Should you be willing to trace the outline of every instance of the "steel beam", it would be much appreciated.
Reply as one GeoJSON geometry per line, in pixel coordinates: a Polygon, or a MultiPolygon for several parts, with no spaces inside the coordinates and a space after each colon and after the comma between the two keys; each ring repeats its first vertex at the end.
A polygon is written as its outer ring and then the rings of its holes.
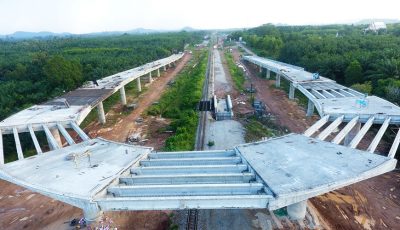
{"type": "Polygon", "coordinates": [[[120,183],[128,185],[158,184],[213,184],[236,183],[248,183],[251,181],[255,180],[255,175],[252,173],[231,173],[229,174],[195,174],[181,175],[171,174],[149,175],[127,176],[119,178],[120,183]]]}
{"type": "Polygon", "coordinates": [[[354,148],[356,148],[359,143],[364,136],[372,125],[375,118],[373,117],[375,116],[371,116],[361,129],[359,133],[357,133],[357,134],[350,143],[349,146],[349,147],[354,148]]]}
{"type": "Polygon", "coordinates": [[[73,129],[75,130],[83,141],[87,141],[91,139],[89,137],[75,122],[71,122],[70,124],[73,129]]]}
{"type": "Polygon", "coordinates": [[[327,123],[329,119],[329,115],[325,115],[327,116],[322,117],[320,120],[315,123],[309,128],[304,132],[304,135],[308,137],[312,136],[316,131],[320,129],[323,125],[327,123]]]}
{"type": "Polygon", "coordinates": [[[36,136],[34,132],[33,128],[31,124],[29,124],[28,127],[31,137],[35,147],[36,151],[38,154],[42,154],[43,152],[40,146],[36,136]]]}
{"type": "Polygon", "coordinates": [[[179,175],[184,174],[184,175],[191,174],[207,174],[205,173],[214,174],[239,173],[242,173],[248,170],[248,166],[244,164],[236,164],[234,165],[216,165],[182,166],[164,166],[142,167],[135,167],[131,169],[131,174],[142,175],[147,175],[170,174],[179,175]]]}
{"type": "Polygon", "coordinates": [[[369,146],[367,150],[368,151],[372,153],[374,153],[375,150],[383,136],[386,130],[390,123],[391,118],[389,117],[387,118],[386,118],[384,122],[378,132],[373,140],[369,146]]]}
{"type": "Polygon", "coordinates": [[[394,158],[400,143],[400,127],[395,138],[392,145],[388,155],[388,157],[394,158]]]}
{"type": "Polygon", "coordinates": [[[59,149],[60,147],[57,142],[53,136],[51,132],[47,126],[48,125],[43,124],[42,126],[46,135],[48,141],[51,149],[54,150],[59,149]]]}
{"type": "Polygon", "coordinates": [[[115,196],[120,197],[125,197],[127,196],[132,197],[155,196],[184,196],[207,195],[252,195],[258,194],[263,191],[264,186],[260,183],[244,183],[242,184],[193,184],[171,185],[144,185],[122,186],[112,186],[107,189],[107,191],[115,196]]]}
{"type": "Polygon", "coordinates": [[[13,132],[15,143],[18,156],[18,160],[20,160],[24,159],[24,156],[23,155],[21,143],[19,137],[18,131],[16,127],[14,127],[13,130],[13,132]]]}
{"type": "Polygon", "coordinates": [[[332,143],[339,144],[345,137],[353,128],[357,123],[359,119],[359,116],[357,116],[353,118],[339,133],[333,140],[332,143]]]}
{"type": "Polygon", "coordinates": [[[333,131],[335,129],[342,123],[344,116],[343,114],[342,116],[341,116],[337,118],[324,130],[319,134],[317,138],[321,140],[325,140],[333,131]]]}
{"type": "Polygon", "coordinates": [[[69,134],[65,128],[61,124],[57,123],[57,126],[59,130],[66,140],[69,145],[71,145],[75,144],[75,142],[71,136],[69,134]]]}
{"type": "Polygon", "coordinates": [[[169,166],[190,165],[211,165],[232,164],[237,164],[242,162],[240,161],[242,161],[240,157],[222,157],[218,158],[197,158],[179,159],[175,158],[171,159],[157,159],[143,160],[139,163],[143,166],[169,166]]]}

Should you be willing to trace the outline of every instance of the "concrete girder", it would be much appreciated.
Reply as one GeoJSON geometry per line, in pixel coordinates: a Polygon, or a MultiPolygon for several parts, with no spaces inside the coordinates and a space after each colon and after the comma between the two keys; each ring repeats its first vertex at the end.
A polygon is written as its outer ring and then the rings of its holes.
{"type": "Polygon", "coordinates": [[[260,183],[245,183],[243,184],[192,184],[170,185],[144,185],[122,186],[112,186],[107,189],[109,193],[113,194],[114,196],[121,197],[130,196],[130,197],[153,196],[179,196],[210,195],[255,195],[260,193],[264,189],[264,185],[260,183]]]}
{"type": "Polygon", "coordinates": [[[218,158],[200,158],[178,159],[161,159],[143,160],[139,163],[143,166],[169,166],[188,165],[212,165],[233,164],[237,164],[242,162],[240,161],[242,161],[240,157],[222,157],[218,158]]]}
{"type": "Polygon", "coordinates": [[[38,154],[42,154],[43,152],[40,146],[36,136],[34,132],[33,128],[31,124],[29,124],[28,127],[31,137],[35,147],[36,151],[38,154]]]}
{"type": "Polygon", "coordinates": [[[367,122],[364,125],[361,129],[353,139],[350,143],[349,146],[349,147],[354,148],[356,148],[359,143],[364,136],[372,125],[375,118],[373,117],[375,116],[371,116],[367,122]]]}
{"type": "Polygon", "coordinates": [[[336,98],[336,96],[331,93],[327,90],[322,90],[322,93],[325,97],[330,98],[336,98]]]}
{"type": "Polygon", "coordinates": [[[125,90],[125,86],[122,86],[119,91],[120,91],[121,103],[122,105],[126,105],[127,103],[126,95],[125,90]]]}
{"type": "Polygon", "coordinates": [[[319,134],[317,138],[321,140],[325,140],[333,131],[335,129],[341,124],[344,118],[344,115],[342,115],[334,120],[328,127],[319,134]]]}
{"type": "Polygon", "coordinates": [[[18,160],[20,160],[24,159],[23,153],[22,150],[21,143],[19,137],[18,131],[16,127],[13,128],[13,133],[16,147],[18,156],[18,160]]]}
{"type": "Polygon", "coordinates": [[[57,123],[57,126],[59,130],[66,140],[69,145],[71,145],[75,144],[75,142],[71,136],[69,134],[65,128],[59,123],[57,123]]]}
{"type": "Polygon", "coordinates": [[[369,146],[367,150],[368,151],[372,153],[374,153],[375,150],[383,136],[390,123],[391,118],[389,117],[387,118],[386,118],[384,122],[373,140],[369,146]]]}
{"type": "Polygon", "coordinates": [[[340,93],[335,89],[331,89],[330,92],[332,94],[336,96],[334,97],[346,97],[346,96],[340,93]]]}
{"type": "Polygon", "coordinates": [[[104,102],[100,101],[97,106],[98,118],[98,119],[101,124],[105,124],[106,122],[105,112],[104,110],[103,103],[104,102]]]}
{"type": "Polygon", "coordinates": [[[141,85],[141,81],[139,76],[137,79],[137,86],[138,92],[141,92],[142,90],[141,85]]]}
{"type": "Polygon", "coordinates": [[[353,128],[357,123],[359,119],[359,116],[356,116],[339,132],[333,140],[332,143],[339,144],[345,137],[353,128]]]}
{"type": "Polygon", "coordinates": [[[50,149],[53,150],[59,149],[61,147],[58,144],[58,143],[52,134],[52,133],[48,127],[47,125],[43,124],[42,126],[46,135],[47,139],[49,143],[50,149]]]}
{"type": "Polygon", "coordinates": [[[327,123],[329,119],[329,115],[327,115],[323,117],[309,128],[304,132],[304,135],[308,137],[310,137],[320,128],[326,123],[327,123]]]}
{"type": "Polygon", "coordinates": [[[252,173],[233,173],[229,174],[195,174],[181,175],[171,174],[149,175],[130,176],[120,177],[120,183],[128,185],[158,184],[207,184],[244,183],[248,183],[251,181],[255,180],[255,175],[252,173]]]}
{"type": "Polygon", "coordinates": [[[394,158],[400,143],[400,127],[395,138],[392,145],[388,155],[388,157],[394,158]]]}
{"type": "Polygon", "coordinates": [[[71,122],[70,124],[72,128],[73,128],[75,132],[77,132],[80,137],[83,141],[87,141],[91,139],[90,138],[75,122],[71,122]]]}
{"type": "Polygon", "coordinates": [[[214,157],[228,157],[235,156],[237,152],[233,151],[203,151],[205,152],[199,151],[195,151],[191,152],[165,152],[151,153],[147,156],[151,159],[158,159],[179,158],[195,158],[214,157]]]}
{"type": "Polygon", "coordinates": [[[234,164],[236,165],[230,164],[232,165],[206,165],[184,166],[162,166],[142,167],[132,168],[131,171],[132,174],[141,175],[147,175],[170,174],[179,175],[196,174],[204,174],[208,173],[215,174],[223,173],[221,174],[232,173],[242,173],[248,170],[248,166],[244,164],[234,164]]]}
{"type": "Polygon", "coordinates": [[[2,131],[0,128],[0,165],[4,164],[5,160],[4,162],[4,155],[3,142],[2,131]]]}
{"type": "Polygon", "coordinates": [[[313,89],[311,89],[311,92],[319,99],[325,99],[328,98],[317,90],[313,89]]]}
{"type": "Polygon", "coordinates": [[[49,129],[52,135],[56,141],[58,145],[58,146],[62,147],[63,145],[60,134],[59,129],[58,131],[57,127],[53,127],[49,128],[49,129]]]}

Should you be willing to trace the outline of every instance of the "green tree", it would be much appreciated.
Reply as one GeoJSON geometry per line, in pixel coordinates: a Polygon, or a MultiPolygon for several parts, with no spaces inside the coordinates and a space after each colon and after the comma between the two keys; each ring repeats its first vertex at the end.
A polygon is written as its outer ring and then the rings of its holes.
{"type": "Polygon", "coordinates": [[[69,61],[64,58],[60,56],[54,56],[48,60],[44,67],[44,73],[47,79],[52,86],[58,88],[62,89],[69,90],[73,89],[81,84],[83,80],[82,67],[80,63],[73,61],[69,61]]]}
{"type": "Polygon", "coordinates": [[[353,60],[348,66],[345,71],[345,83],[348,85],[350,85],[362,82],[363,78],[363,71],[360,63],[356,60],[353,60]]]}

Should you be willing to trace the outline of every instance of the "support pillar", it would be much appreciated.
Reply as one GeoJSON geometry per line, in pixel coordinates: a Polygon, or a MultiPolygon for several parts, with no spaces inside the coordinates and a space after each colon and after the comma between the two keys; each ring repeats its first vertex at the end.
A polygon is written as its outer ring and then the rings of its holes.
{"type": "Polygon", "coordinates": [[[262,66],[259,66],[259,73],[262,73],[262,66]]]}
{"type": "Polygon", "coordinates": [[[160,77],[160,69],[157,69],[157,77],[160,77]]]}
{"type": "Polygon", "coordinates": [[[280,82],[281,78],[280,74],[277,73],[276,76],[275,86],[278,88],[280,87],[280,82]]]}
{"type": "Polygon", "coordinates": [[[148,74],[149,79],[149,83],[152,83],[153,82],[152,73],[153,72],[149,72],[149,76],[148,74]]]}
{"type": "Polygon", "coordinates": [[[60,133],[57,127],[52,127],[54,128],[49,128],[50,131],[52,135],[56,141],[58,145],[58,146],[62,147],[63,145],[61,140],[60,133]]]}
{"type": "Polygon", "coordinates": [[[98,119],[101,124],[105,124],[106,123],[106,119],[103,105],[103,102],[102,101],[97,105],[98,119]]]}
{"type": "Polygon", "coordinates": [[[266,74],[266,78],[269,79],[270,79],[270,71],[271,70],[267,69],[266,74]]]}
{"type": "Polygon", "coordinates": [[[287,205],[287,212],[290,218],[290,219],[295,220],[303,220],[305,217],[306,216],[307,200],[306,200],[304,201],[303,201],[289,205],[288,207],[287,205]]]}
{"type": "Polygon", "coordinates": [[[353,139],[357,134],[358,133],[360,132],[361,127],[361,123],[359,122],[358,121],[355,125],[345,137],[344,140],[344,146],[346,146],[350,145],[350,144],[353,139]]]}
{"type": "Polygon", "coordinates": [[[3,143],[2,132],[0,128],[0,165],[4,164],[4,156],[3,143]]]}
{"type": "Polygon", "coordinates": [[[290,83],[289,94],[289,99],[294,99],[295,95],[295,88],[293,84],[294,83],[290,83]]]}
{"type": "Polygon", "coordinates": [[[140,93],[142,91],[141,86],[141,81],[139,76],[137,79],[137,88],[140,93]]]}
{"type": "Polygon", "coordinates": [[[167,71],[167,69],[166,64],[164,67],[163,65],[163,70],[166,71],[167,71]]]}
{"type": "Polygon", "coordinates": [[[126,97],[125,88],[123,85],[120,89],[120,91],[121,101],[122,105],[126,105],[127,103],[126,97]]]}
{"type": "Polygon", "coordinates": [[[308,100],[307,112],[306,116],[309,117],[313,115],[314,113],[314,103],[310,100],[308,100]]]}
{"type": "Polygon", "coordinates": [[[83,210],[83,214],[85,219],[88,224],[95,222],[102,214],[102,212],[96,203],[86,203],[88,204],[84,204],[83,210]]]}

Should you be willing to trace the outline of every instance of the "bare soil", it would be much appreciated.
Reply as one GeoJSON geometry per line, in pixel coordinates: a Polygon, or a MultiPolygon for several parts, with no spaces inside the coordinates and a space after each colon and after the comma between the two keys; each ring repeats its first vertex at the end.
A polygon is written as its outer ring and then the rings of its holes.
{"type": "MultiPolygon", "coordinates": [[[[83,215],[80,209],[28,190],[21,187],[2,180],[0,180],[0,230],[17,229],[75,229],[69,226],[70,221],[75,218],[82,218],[83,215]]],[[[177,75],[192,57],[187,53],[175,68],[169,69],[149,85],[147,91],[141,95],[138,101],[138,108],[132,111],[132,113],[126,116],[115,116],[120,114],[122,110],[122,105],[117,105],[107,114],[107,118],[117,119],[109,123],[116,123],[113,126],[109,125],[102,126],[98,122],[94,122],[88,126],[85,130],[91,137],[95,137],[99,136],[111,140],[121,142],[125,142],[127,137],[139,128],[147,140],[144,144],[152,147],[156,150],[162,149],[165,141],[171,134],[161,130],[170,124],[168,120],[149,116],[139,123],[135,122],[137,118],[142,117],[144,112],[150,105],[161,97],[161,93],[167,88],[167,83],[177,75]]],[[[112,219],[118,229],[166,229],[169,224],[169,211],[138,211],[134,212],[124,211],[122,212],[111,212],[105,213],[105,216],[112,219]]]]}

